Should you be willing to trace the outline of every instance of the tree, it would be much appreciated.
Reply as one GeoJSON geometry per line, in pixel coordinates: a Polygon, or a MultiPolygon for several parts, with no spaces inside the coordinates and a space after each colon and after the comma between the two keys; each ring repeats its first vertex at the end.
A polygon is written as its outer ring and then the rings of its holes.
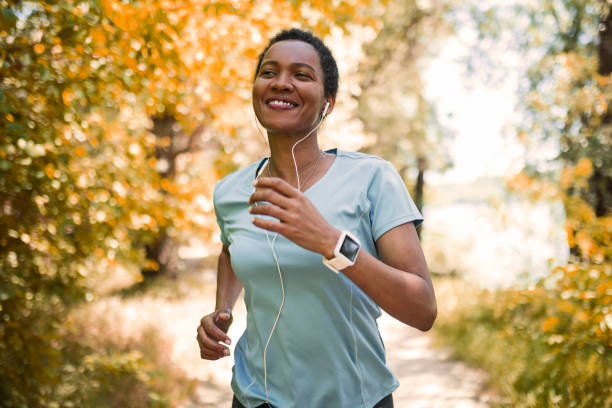
{"type": "MultiPolygon", "coordinates": [[[[234,125],[223,115],[246,100],[256,52],[269,34],[296,21],[324,32],[333,25],[362,20],[358,11],[362,1],[342,1],[334,6],[322,1],[203,2],[197,1],[81,1],[65,0],[17,2],[2,0],[0,4],[0,239],[0,394],[6,406],[47,406],[58,397],[66,350],[62,336],[67,327],[64,318],[71,305],[91,298],[91,278],[102,276],[121,261],[145,265],[145,245],[152,247],[163,236],[191,228],[210,235],[214,222],[210,209],[202,208],[194,198],[209,204],[215,180],[234,165],[229,147],[239,137],[234,125]],[[200,144],[218,147],[219,153],[213,153],[209,173],[190,178],[190,150],[200,144]],[[162,130],[170,122],[171,135],[162,130]]],[[[158,268],[157,262],[149,262],[148,268],[158,268]]]]}
{"type": "Polygon", "coordinates": [[[422,69],[442,38],[450,33],[451,27],[445,16],[453,3],[446,1],[434,1],[425,5],[413,0],[399,0],[389,4],[385,10],[382,27],[374,40],[364,45],[365,57],[359,68],[361,93],[356,96],[358,103],[356,114],[364,123],[366,129],[376,135],[376,142],[364,150],[389,159],[398,167],[401,175],[406,179],[409,167],[416,167],[418,171],[415,193],[415,200],[420,209],[423,203],[424,173],[428,165],[440,169],[448,167],[451,162],[440,147],[440,140],[450,133],[439,124],[432,104],[423,96],[422,69]]]}
{"type": "Polygon", "coordinates": [[[612,405],[609,386],[612,375],[612,321],[610,317],[612,277],[612,217],[610,204],[612,196],[611,112],[609,104],[612,93],[610,2],[595,0],[538,0],[508,7],[500,6],[484,9],[475,8],[473,15],[484,39],[512,38],[527,67],[520,103],[525,117],[517,130],[519,138],[534,150],[542,143],[558,147],[558,154],[551,160],[531,160],[523,171],[509,182],[514,191],[529,193],[532,197],[562,200],[566,215],[565,224],[571,255],[567,263],[551,269],[549,275],[527,289],[515,288],[482,293],[478,304],[454,315],[457,320],[448,325],[457,336],[456,343],[466,345],[475,359],[492,370],[492,376],[508,393],[511,405],[524,407],[565,406],[584,407],[612,405]],[[512,351],[507,354],[489,352],[494,349],[512,351]]]}
{"type": "MultiPolygon", "coordinates": [[[[612,128],[609,102],[612,91],[611,75],[612,69],[611,53],[612,29],[610,25],[610,5],[602,1],[546,1],[542,0],[532,8],[521,9],[529,18],[529,33],[520,45],[524,49],[539,47],[542,56],[528,69],[528,83],[524,92],[524,109],[528,121],[519,131],[519,135],[527,140],[554,141],[560,150],[555,162],[563,166],[560,172],[547,173],[558,183],[568,218],[566,224],[570,247],[574,256],[585,262],[608,262],[603,253],[593,248],[608,245],[600,231],[610,214],[612,203],[612,128]]],[[[539,171],[538,163],[531,163],[526,170],[532,176],[546,177],[547,172],[539,171]]]]}

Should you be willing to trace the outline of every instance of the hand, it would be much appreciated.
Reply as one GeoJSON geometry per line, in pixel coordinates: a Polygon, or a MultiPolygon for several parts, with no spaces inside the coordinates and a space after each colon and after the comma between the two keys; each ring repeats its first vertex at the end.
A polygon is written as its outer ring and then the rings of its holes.
{"type": "Polygon", "coordinates": [[[226,334],[233,320],[230,309],[226,310],[216,311],[203,317],[197,329],[197,339],[200,349],[200,354],[202,359],[213,360],[217,360],[223,357],[229,356],[230,349],[219,342],[231,345],[231,340],[226,334]]]}
{"type": "Polygon", "coordinates": [[[251,206],[249,210],[251,214],[265,215],[277,218],[279,222],[257,218],[252,219],[253,224],[269,231],[279,233],[303,248],[319,253],[328,258],[333,257],[333,251],[336,243],[341,233],[327,222],[308,198],[301,192],[280,178],[272,177],[262,177],[254,182],[256,190],[249,198],[249,204],[265,201],[269,204],[251,206]]]}

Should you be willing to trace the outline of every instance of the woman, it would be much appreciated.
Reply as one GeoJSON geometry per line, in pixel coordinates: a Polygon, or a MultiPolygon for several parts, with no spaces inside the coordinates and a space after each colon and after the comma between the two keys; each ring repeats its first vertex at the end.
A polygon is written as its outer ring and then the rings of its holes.
{"type": "Polygon", "coordinates": [[[223,246],[219,260],[215,311],[201,318],[197,337],[203,359],[215,360],[229,355],[227,331],[232,321],[231,311],[243,287],[247,314],[247,328],[236,345],[232,384],[234,395],[233,407],[322,408],[393,407],[391,392],[399,385],[386,364],[384,348],[376,323],[381,308],[401,322],[428,331],[436,317],[436,303],[433,288],[415,229],[423,220],[397,172],[388,162],[374,156],[337,150],[324,152],[319,149],[316,132],[324,117],[333,111],[338,85],[338,70],[332,54],[322,41],[308,32],[292,28],[273,37],[258,59],[252,94],[255,114],[267,133],[272,155],[224,178],[215,187],[214,200],[223,246]]]}

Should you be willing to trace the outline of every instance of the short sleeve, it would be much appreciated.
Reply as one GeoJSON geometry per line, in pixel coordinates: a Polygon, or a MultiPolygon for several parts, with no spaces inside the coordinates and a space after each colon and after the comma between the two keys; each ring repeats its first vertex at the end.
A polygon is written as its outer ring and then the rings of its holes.
{"type": "Polygon", "coordinates": [[[218,190],[219,182],[215,187],[213,195],[213,202],[214,210],[217,222],[220,229],[220,240],[225,246],[229,246],[230,244],[229,240],[225,232],[225,224],[223,220],[223,217],[220,211],[218,204],[218,190]]]}
{"type": "Polygon", "coordinates": [[[383,160],[383,164],[377,166],[375,173],[369,185],[367,196],[370,203],[370,218],[372,229],[372,234],[375,241],[386,232],[395,227],[410,222],[414,222],[415,227],[419,225],[423,222],[423,217],[416,206],[409,193],[402,179],[391,163],[383,160]]]}

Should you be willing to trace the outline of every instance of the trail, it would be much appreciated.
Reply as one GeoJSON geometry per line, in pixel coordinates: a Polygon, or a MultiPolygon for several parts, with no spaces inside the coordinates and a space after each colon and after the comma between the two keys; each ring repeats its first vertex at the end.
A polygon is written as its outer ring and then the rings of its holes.
{"type": "MultiPolygon", "coordinates": [[[[482,392],[486,378],[482,372],[470,368],[464,364],[450,359],[448,353],[433,346],[431,335],[406,326],[384,313],[378,321],[382,337],[385,343],[388,360],[392,370],[400,382],[400,386],[393,394],[396,408],[487,408],[486,395],[482,392]]],[[[200,359],[195,335],[199,317],[213,308],[214,294],[213,289],[208,289],[194,298],[186,298],[174,305],[171,315],[161,317],[172,323],[165,326],[166,335],[173,338],[174,346],[173,359],[193,377],[198,379],[198,386],[192,400],[184,403],[180,408],[229,408],[231,404],[232,392],[230,387],[232,358],[226,358],[213,362],[200,359]]],[[[235,343],[244,329],[246,312],[240,298],[234,312],[234,322],[228,333],[235,343]]]]}
{"type": "Polygon", "coordinates": [[[393,394],[396,408],[486,408],[490,406],[485,402],[486,396],[483,392],[484,383],[486,379],[484,373],[473,369],[460,362],[451,360],[448,353],[433,346],[431,333],[424,333],[407,326],[384,314],[379,320],[381,335],[385,343],[389,365],[400,382],[400,386],[393,394]]]}

